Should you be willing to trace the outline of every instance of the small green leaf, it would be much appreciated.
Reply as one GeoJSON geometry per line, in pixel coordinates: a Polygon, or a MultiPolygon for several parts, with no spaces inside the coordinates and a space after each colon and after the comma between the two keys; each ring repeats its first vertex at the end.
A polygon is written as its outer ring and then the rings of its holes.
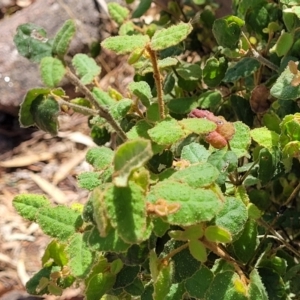
{"type": "Polygon", "coordinates": [[[138,82],[133,82],[128,85],[128,87],[129,91],[133,93],[135,95],[140,99],[144,106],[148,107],[150,104],[152,97],[151,89],[148,83],[144,81],[140,81],[138,82]]]}
{"type": "Polygon", "coordinates": [[[151,122],[157,122],[161,120],[159,112],[159,104],[157,103],[152,103],[147,109],[146,114],[147,120],[151,122]]]}
{"type": "Polygon", "coordinates": [[[185,114],[190,112],[198,106],[198,97],[185,97],[183,98],[179,98],[171,99],[167,104],[167,106],[171,112],[179,114],[185,114]]]}
{"type": "Polygon", "coordinates": [[[205,247],[202,242],[196,239],[192,239],[194,240],[189,241],[189,250],[193,257],[199,261],[203,263],[206,262],[207,258],[206,248],[205,247]]]}
{"type": "Polygon", "coordinates": [[[240,60],[234,65],[228,68],[226,72],[225,76],[223,79],[224,82],[235,82],[242,78],[248,77],[256,71],[257,71],[260,66],[260,63],[255,59],[251,57],[245,57],[247,58],[243,58],[240,60]]]}
{"type": "Polygon", "coordinates": [[[97,64],[94,59],[89,57],[85,54],[79,53],[74,56],[72,60],[72,64],[76,71],[76,73],[80,78],[82,83],[85,84],[91,84],[95,77],[99,75],[101,71],[101,69],[97,64]]]}
{"type": "Polygon", "coordinates": [[[32,126],[36,123],[35,122],[32,115],[30,109],[31,111],[32,102],[36,99],[41,95],[45,95],[45,96],[51,93],[52,93],[58,96],[63,96],[65,92],[61,89],[56,89],[52,90],[48,88],[36,88],[28,91],[22,103],[21,104],[19,115],[19,120],[22,127],[27,127],[32,126]]]}
{"type": "Polygon", "coordinates": [[[128,54],[134,51],[135,49],[139,48],[143,49],[150,40],[148,36],[146,35],[135,35],[133,36],[120,36],[110,37],[104,40],[101,44],[103,47],[109,50],[116,52],[116,54],[128,54]]]}
{"type": "Polygon", "coordinates": [[[106,213],[110,220],[112,226],[116,229],[118,234],[125,242],[130,244],[139,243],[149,237],[150,232],[147,231],[146,204],[143,189],[136,184],[132,182],[126,187],[120,187],[110,186],[104,193],[104,201],[106,208],[106,213]]]}
{"type": "Polygon", "coordinates": [[[114,119],[119,121],[120,120],[124,118],[130,109],[133,103],[134,102],[130,99],[126,98],[123,99],[118,101],[110,107],[109,110],[114,119]]]}
{"type": "Polygon", "coordinates": [[[271,152],[273,152],[273,149],[277,147],[278,147],[279,139],[279,135],[276,133],[267,129],[266,127],[262,127],[260,128],[256,128],[252,130],[251,130],[250,134],[253,140],[256,142],[261,146],[266,148],[271,152]]]}
{"type": "Polygon", "coordinates": [[[132,14],[132,18],[139,18],[145,14],[147,10],[151,7],[152,0],[142,0],[144,1],[140,1],[138,5],[132,14]]]}
{"type": "Polygon", "coordinates": [[[162,265],[158,274],[157,278],[154,283],[154,288],[153,299],[160,300],[165,300],[168,293],[169,293],[172,282],[173,270],[173,265],[171,261],[168,265],[162,265]]]}
{"type": "Polygon", "coordinates": [[[156,125],[156,126],[149,130],[148,129],[148,133],[152,141],[153,141],[160,145],[169,145],[174,143],[185,136],[185,132],[184,131],[176,120],[172,118],[168,117],[162,121],[156,125]]]}
{"type": "Polygon", "coordinates": [[[88,273],[89,273],[91,268],[94,261],[94,253],[90,250],[89,246],[83,238],[83,235],[79,233],[75,233],[68,242],[68,246],[66,248],[66,252],[69,258],[69,267],[72,275],[78,278],[85,278],[88,273]]]}
{"type": "Polygon", "coordinates": [[[217,129],[217,125],[213,122],[203,118],[189,118],[187,119],[183,119],[177,122],[183,127],[183,129],[200,135],[204,135],[217,129]]]}
{"type": "Polygon", "coordinates": [[[211,270],[206,267],[206,266],[202,264],[200,268],[193,276],[189,278],[185,281],[185,285],[186,289],[190,296],[199,299],[204,299],[207,291],[212,281],[214,276],[211,270]]]}
{"type": "Polygon", "coordinates": [[[248,291],[249,297],[249,299],[253,300],[256,299],[266,300],[270,299],[263,284],[260,276],[257,270],[258,269],[253,269],[251,273],[250,274],[250,282],[248,291]]]}
{"type": "Polygon", "coordinates": [[[59,59],[51,57],[45,57],[41,60],[40,65],[41,77],[46,86],[51,87],[55,87],[62,79],[63,78],[66,71],[64,66],[62,62],[59,59]]]}
{"type": "Polygon", "coordinates": [[[109,14],[114,21],[120,25],[126,20],[129,14],[129,10],[125,7],[120,5],[120,4],[112,2],[107,4],[109,14]]]}
{"type": "Polygon", "coordinates": [[[116,103],[116,101],[111,97],[110,96],[107,92],[103,91],[96,87],[94,87],[92,91],[93,96],[94,96],[99,104],[105,106],[110,106],[116,103]]]}
{"type": "MultiPolygon", "coordinates": [[[[137,63],[133,66],[137,69],[137,73],[141,74],[143,76],[147,74],[148,73],[153,73],[153,68],[150,62],[148,60],[145,64],[145,62],[140,63],[140,62],[137,63]]],[[[170,57],[165,58],[160,60],[158,60],[158,69],[161,70],[169,68],[178,64],[178,60],[176,58],[170,57]]]]}
{"type": "MultiPolygon", "coordinates": [[[[214,57],[212,57],[207,60],[203,70],[203,80],[206,85],[210,87],[215,87],[220,84],[225,75],[225,73],[227,69],[228,64],[224,57],[221,57],[219,60],[214,57]]],[[[202,106],[201,106],[201,108],[206,108],[202,106]]]]}
{"type": "Polygon", "coordinates": [[[45,98],[44,96],[40,95],[35,99],[33,100],[30,108],[30,112],[36,125],[37,126],[42,130],[49,133],[54,136],[57,135],[58,131],[58,115],[60,111],[60,108],[58,102],[51,97],[49,97],[45,98]]]}
{"type": "Polygon", "coordinates": [[[202,76],[202,71],[199,65],[198,64],[182,63],[177,69],[176,67],[176,72],[177,72],[179,76],[186,80],[192,80],[190,81],[196,80],[200,80],[202,76]]]}
{"type": "Polygon", "coordinates": [[[110,291],[113,286],[115,281],[116,275],[105,272],[105,273],[94,274],[89,278],[88,283],[85,289],[84,293],[86,297],[86,300],[97,300],[101,299],[104,295],[110,291]]]}
{"type": "Polygon", "coordinates": [[[87,153],[86,158],[87,162],[91,164],[96,170],[101,170],[105,169],[111,165],[112,164],[114,152],[109,148],[102,146],[103,147],[91,148],[87,153]]]}
{"type": "Polygon", "coordinates": [[[52,240],[47,246],[45,250],[44,254],[42,258],[42,262],[43,266],[47,265],[50,261],[51,265],[53,262],[57,265],[62,267],[67,265],[68,261],[65,250],[66,246],[65,244],[61,243],[60,243],[56,240],[52,240]]]}
{"type": "Polygon", "coordinates": [[[213,226],[208,226],[205,230],[204,236],[205,234],[206,239],[212,242],[221,243],[229,243],[233,240],[232,239],[230,232],[229,232],[223,228],[218,226],[212,225],[213,226]]]}
{"type": "Polygon", "coordinates": [[[129,266],[125,265],[120,271],[121,272],[118,272],[114,286],[113,289],[123,288],[132,284],[137,277],[140,271],[140,266],[129,266]]]}
{"type": "Polygon", "coordinates": [[[250,130],[248,126],[241,122],[234,122],[235,133],[233,137],[229,142],[231,150],[236,154],[238,158],[240,158],[244,156],[248,157],[249,156],[248,151],[247,151],[251,143],[251,141],[250,130]]]}
{"type": "Polygon", "coordinates": [[[274,52],[280,57],[285,55],[288,53],[292,46],[294,42],[294,35],[290,33],[284,31],[278,39],[276,43],[270,50],[271,53],[274,52]]]}
{"type": "Polygon", "coordinates": [[[52,54],[60,56],[58,57],[63,57],[67,52],[72,39],[74,37],[76,30],[76,28],[74,20],[70,19],[65,22],[60,30],[59,30],[54,38],[52,49],[52,54]]]}
{"type": "Polygon", "coordinates": [[[295,74],[291,72],[291,71],[288,65],[277,79],[275,83],[272,87],[270,91],[270,92],[273,97],[278,98],[282,100],[295,100],[300,97],[300,85],[296,85],[296,86],[292,85],[292,80],[294,79],[295,75],[295,74]]]}
{"type": "Polygon", "coordinates": [[[18,195],[14,198],[12,203],[14,207],[21,216],[26,219],[30,221],[35,221],[36,219],[37,213],[40,208],[46,207],[50,207],[50,202],[46,197],[42,195],[28,194],[22,194],[18,195]]]}
{"type": "Polygon", "coordinates": [[[139,168],[145,164],[153,155],[151,147],[151,143],[147,140],[141,139],[138,139],[129,141],[123,144],[116,150],[114,160],[114,172],[115,170],[114,178],[114,182],[116,186],[123,187],[127,186],[129,177],[134,170],[139,168]]]}
{"type": "Polygon", "coordinates": [[[235,198],[231,197],[227,197],[225,202],[224,205],[221,210],[219,210],[216,217],[215,222],[216,225],[225,229],[229,231],[232,236],[233,239],[242,231],[247,220],[248,216],[247,209],[244,203],[241,201],[235,198]]]}
{"type": "Polygon", "coordinates": [[[240,261],[246,264],[253,256],[255,252],[255,250],[258,244],[257,233],[257,224],[255,220],[248,220],[245,225],[244,229],[242,233],[236,241],[232,244],[233,246],[234,252],[240,261]]]}
{"type": "Polygon", "coordinates": [[[95,172],[84,172],[80,174],[79,173],[78,179],[77,177],[79,187],[91,191],[101,184],[101,180],[99,178],[99,174],[95,172]]]}
{"type": "Polygon", "coordinates": [[[190,144],[183,147],[181,154],[181,158],[187,160],[192,164],[202,162],[206,162],[208,158],[210,155],[210,153],[204,146],[194,142],[190,144]]]}
{"type": "Polygon", "coordinates": [[[118,235],[116,230],[112,228],[109,229],[107,234],[105,237],[101,237],[99,232],[95,226],[91,231],[92,232],[85,232],[84,234],[84,238],[87,239],[90,246],[92,250],[96,251],[105,252],[112,252],[119,253],[126,252],[127,250],[130,246],[130,244],[124,242],[118,235]]]}
{"type": "Polygon", "coordinates": [[[52,55],[52,42],[46,37],[47,35],[46,31],[41,27],[37,25],[29,23],[20,25],[17,29],[17,33],[14,38],[14,42],[17,48],[19,53],[23,56],[34,62],[38,62],[44,57],[48,57],[52,55]]]}
{"type": "Polygon", "coordinates": [[[212,27],[213,34],[216,39],[218,44],[223,47],[227,48],[232,49],[232,50],[236,48],[240,37],[241,31],[240,25],[239,25],[235,22],[231,22],[225,19],[216,19],[213,24],[213,29],[212,27]]]}
{"type": "Polygon", "coordinates": [[[173,46],[181,42],[182,41],[189,35],[193,28],[191,24],[192,23],[179,23],[181,24],[170,26],[169,28],[160,30],[155,32],[154,36],[152,37],[150,45],[152,49],[156,51],[165,49],[169,47],[173,46]]]}
{"type": "Polygon", "coordinates": [[[77,228],[83,223],[81,219],[80,214],[69,208],[65,206],[57,206],[55,207],[45,207],[40,209],[36,218],[36,221],[40,226],[44,233],[50,236],[57,238],[62,241],[65,241],[75,233],[77,228]]]}
{"type": "Polygon", "coordinates": [[[276,161],[274,161],[274,157],[273,156],[268,149],[264,148],[260,150],[258,160],[259,158],[258,167],[258,177],[261,181],[261,184],[264,185],[269,183],[273,177],[275,173],[276,169],[276,161]]]}

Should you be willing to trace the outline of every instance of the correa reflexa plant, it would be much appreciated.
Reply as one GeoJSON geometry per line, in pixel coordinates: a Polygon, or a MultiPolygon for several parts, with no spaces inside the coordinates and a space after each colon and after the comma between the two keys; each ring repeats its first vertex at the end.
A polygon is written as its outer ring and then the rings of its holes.
{"type": "Polygon", "coordinates": [[[168,1],[168,8],[149,24],[145,24],[141,18],[151,6],[151,0],[139,2],[133,12],[115,2],[108,5],[110,16],[118,26],[118,35],[102,40],[101,47],[128,57],[128,63],[136,69],[134,79],[127,87],[126,96],[111,88],[105,91],[99,88],[96,81],[102,69],[90,55],[80,53],[71,58],[66,54],[76,28],[73,20],[68,20],[53,38],[47,37],[45,30],[33,24],[19,25],[14,40],[20,54],[40,64],[41,78],[46,86],[29,90],[20,108],[20,122],[23,127],[36,126],[53,135],[58,134],[58,114],[70,108],[89,117],[91,135],[98,146],[89,150],[85,159],[93,166],[93,171],[81,174],[78,179],[80,187],[91,191],[87,203],[73,207],[61,205],[55,206],[43,195],[23,194],[15,197],[13,203],[19,214],[29,221],[37,222],[45,234],[53,237],[42,258],[42,269],[29,280],[26,286],[29,293],[36,295],[50,294],[59,295],[74,283],[81,286],[86,300],[112,299],[173,300],[181,299],[230,300],[300,299],[300,286],[299,241],[300,111],[298,103],[300,96],[300,72],[297,67],[300,56],[300,5],[297,0],[263,1],[234,0],[234,14],[221,18],[215,18],[215,4],[205,5],[210,1],[168,1]],[[83,96],[71,100],[58,85],[65,77],[83,96]]]}

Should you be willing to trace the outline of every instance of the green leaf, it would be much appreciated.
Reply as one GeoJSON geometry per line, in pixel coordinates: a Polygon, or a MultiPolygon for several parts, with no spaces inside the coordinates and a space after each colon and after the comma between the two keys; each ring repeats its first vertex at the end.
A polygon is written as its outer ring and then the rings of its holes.
{"type": "Polygon", "coordinates": [[[170,227],[170,225],[162,220],[162,218],[153,218],[152,221],[154,228],[153,226],[153,231],[157,237],[162,237],[170,227]]]}
{"type": "Polygon", "coordinates": [[[213,24],[213,29],[212,27],[213,34],[216,39],[218,44],[223,47],[227,48],[232,49],[232,50],[236,48],[240,37],[241,31],[240,25],[239,25],[235,22],[231,22],[225,19],[216,19],[213,24]]]}
{"type": "Polygon", "coordinates": [[[94,263],[94,253],[92,253],[85,239],[84,241],[83,235],[79,233],[75,233],[68,242],[68,246],[66,248],[66,252],[69,258],[69,267],[72,275],[79,278],[85,278],[88,273],[89,273],[93,263],[94,263]]]}
{"type": "Polygon", "coordinates": [[[60,30],[59,30],[54,38],[52,49],[52,54],[60,56],[58,57],[63,57],[67,52],[72,39],[76,32],[75,20],[70,19],[65,22],[60,30]]]}
{"type": "Polygon", "coordinates": [[[138,5],[132,14],[132,18],[138,18],[142,17],[151,6],[152,0],[142,0],[144,1],[140,1],[138,5]]]}
{"type": "Polygon", "coordinates": [[[147,239],[150,233],[147,231],[146,204],[143,189],[131,181],[128,187],[120,187],[110,186],[104,193],[104,201],[107,215],[109,218],[112,226],[116,229],[118,234],[125,242],[133,244],[147,239]]]}
{"type": "Polygon", "coordinates": [[[105,169],[111,165],[113,160],[114,152],[109,148],[103,146],[101,147],[93,148],[89,149],[86,155],[86,159],[88,163],[92,165],[96,170],[101,170],[105,169]]]}
{"type": "Polygon", "coordinates": [[[146,113],[146,117],[148,121],[153,122],[157,122],[161,120],[159,112],[159,104],[157,103],[152,103],[147,109],[146,113]]]}
{"type": "Polygon", "coordinates": [[[300,85],[293,86],[292,83],[293,78],[294,80],[295,74],[291,72],[291,71],[288,65],[283,72],[280,75],[273,86],[272,87],[270,91],[270,93],[273,97],[278,98],[282,100],[295,100],[300,97],[300,85]]]}
{"type": "Polygon", "coordinates": [[[95,86],[92,90],[92,93],[93,95],[96,99],[99,104],[105,106],[110,106],[116,103],[116,101],[111,97],[110,96],[107,92],[103,91],[96,87],[95,86]]]}
{"type": "Polygon", "coordinates": [[[192,276],[185,281],[185,285],[186,289],[190,296],[199,299],[204,299],[206,293],[209,288],[214,276],[211,270],[208,269],[205,265],[201,265],[200,269],[192,276]]]}
{"type": "Polygon", "coordinates": [[[98,251],[101,252],[112,252],[119,253],[127,251],[127,250],[130,246],[130,244],[124,242],[118,235],[116,230],[112,228],[109,229],[107,234],[105,237],[101,237],[99,232],[95,226],[90,232],[85,232],[84,234],[84,238],[87,239],[90,246],[92,250],[98,251]]]}
{"type": "Polygon", "coordinates": [[[283,56],[287,54],[291,48],[294,42],[294,35],[290,33],[284,31],[278,39],[276,43],[270,50],[271,53],[274,52],[276,53],[278,57],[279,57],[283,56]]]}
{"type": "Polygon", "coordinates": [[[102,183],[100,179],[99,178],[99,174],[95,172],[84,172],[80,174],[79,175],[77,178],[79,187],[91,191],[101,184],[102,183]]]}
{"type": "Polygon", "coordinates": [[[178,225],[187,226],[202,222],[211,220],[215,216],[222,206],[222,202],[215,193],[208,189],[198,188],[193,188],[186,184],[173,180],[165,180],[152,187],[148,195],[147,200],[154,203],[159,199],[163,199],[169,203],[179,205],[179,210],[174,213],[167,215],[166,218],[170,224],[174,224],[178,225]]]}
{"type": "MultiPolygon", "coordinates": [[[[225,75],[225,73],[227,69],[228,64],[224,57],[221,57],[219,60],[214,57],[212,57],[207,60],[203,70],[203,80],[205,84],[209,87],[215,87],[220,84],[225,75]]],[[[201,108],[206,108],[202,106],[201,106],[201,108]]]]}
{"type": "Polygon", "coordinates": [[[79,53],[74,56],[72,60],[72,64],[76,71],[76,73],[80,78],[82,83],[85,84],[91,84],[94,79],[97,76],[101,73],[101,67],[98,66],[94,59],[89,57],[85,54],[79,53]]]}
{"type": "Polygon", "coordinates": [[[202,71],[199,65],[197,64],[183,63],[178,67],[176,68],[176,72],[177,72],[179,76],[186,80],[192,80],[190,81],[196,80],[200,80],[202,76],[202,71]]]}
{"type": "MultiPolygon", "coordinates": [[[[138,62],[133,66],[136,68],[136,72],[142,75],[143,76],[147,74],[148,73],[153,73],[153,69],[152,65],[148,60],[145,64],[145,62],[138,62]]],[[[168,57],[160,60],[158,60],[158,69],[161,70],[169,68],[178,64],[178,60],[176,58],[168,57]]]]}
{"type": "Polygon", "coordinates": [[[131,82],[128,86],[129,91],[138,97],[141,101],[144,106],[148,107],[150,104],[152,97],[151,89],[148,83],[144,81],[140,81],[138,82],[131,82]]]}
{"type": "Polygon", "coordinates": [[[136,35],[132,36],[120,36],[110,37],[106,39],[101,43],[102,47],[115,52],[117,54],[128,54],[134,51],[135,49],[140,48],[144,48],[150,40],[148,36],[146,35],[136,35]]]}
{"type": "Polygon", "coordinates": [[[205,233],[204,234],[207,240],[212,242],[221,243],[230,243],[232,240],[231,234],[225,229],[221,227],[213,225],[210,226],[209,226],[205,229],[205,233]]]}
{"type": "Polygon", "coordinates": [[[14,42],[17,48],[19,53],[23,56],[34,62],[38,62],[44,57],[48,57],[52,55],[52,42],[46,37],[47,35],[46,31],[41,27],[37,25],[29,23],[21,25],[17,27],[17,32],[14,38],[14,42]]]}
{"type": "Polygon", "coordinates": [[[177,122],[183,127],[184,131],[185,130],[201,135],[201,134],[204,135],[215,130],[216,130],[217,127],[215,123],[206,119],[202,118],[189,118],[187,119],[183,119],[177,122]]]}
{"type": "Polygon", "coordinates": [[[198,106],[199,106],[203,109],[208,109],[213,110],[220,104],[222,100],[222,96],[220,92],[218,91],[208,91],[201,94],[198,100],[198,106]]]}
{"type": "Polygon", "coordinates": [[[114,21],[120,25],[126,20],[129,15],[129,10],[125,7],[124,7],[117,3],[112,2],[107,4],[108,11],[110,16],[114,21]]]}
{"type": "Polygon", "coordinates": [[[182,300],[185,295],[186,291],[183,283],[176,283],[171,285],[169,292],[165,299],[168,300],[182,300]]]}
{"type": "Polygon", "coordinates": [[[129,178],[133,171],[141,167],[151,158],[153,154],[151,148],[151,144],[148,140],[142,139],[137,139],[135,140],[127,141],[118,148],[115,153],[114,162],[114,169],[115,173],[114,176],[114,182],[116,186],[123,187],[127,186],[129,178]]]}
{"type": "Polygon", "coordinates": [[[231,197],[227,197],[223,207],[218,212],[215,220],[215,224],[229,231],[232,236],[233,239],[242,231],[246,222],[248,217],[246,205],[241,201],[235,198],[231,197]]]}
{"type": "Polygon", "coordinates": [[[261,181],[261,184],[264,185],[269,183],[273,177],[275,173],[276,169],[276,163],[275,159],[268,149],[264,148],[260,150],[258,160],[259,158],[258,167],[258,177],[261,181]]]}
{"type": "Polygon", "coordinates": [[[49,261],[52,264],[54,261],[54,264],[62,267],[67,265],[68,261],[68,259],[65,251],[66,245],[62,243],[60,243],[56,240],[52,240],[47,246],[45,250],[44,254],[42,258],[42,264],[43,266],[48,265],[49,261]]]}
{"type": "Polygon", "coordinates": [[[227,69],[225,76],[223,79],[224,82],[235,82],[242,78],[248,77],[256,71],[257,71],[260,66],[260,63],[255,59],[251,57],[245,57],[247,58],[243,58],[240,60],[234,65],[227,69]]]}
{"type": "Polygon", "coordinates": [[[252,130],[251,130],[250,134],[253,140],[259,144],[261,146],[266,148],[271,152],[273,152],[273,149],[277,147],[278,147],[279,141],[279,135],[276,133],[267,129],[266,127],[262,127],[260,128],[256,128],[252,130]]]}
{"type": "Polygon", "coordinates": [[[61,89],[56,89],[52,90],[48,88],[36,88],[28,91],[22,103],[21,104],[19,115],[19,120],[22,127],[27,127],[31,126],[35,124],[31,111],[32,102],[40,96],[43,95],[47,95],[51,93],[52,93],[58,96],[63,96],[65,92],[61,89]]]}
{"type": "Polygon", "coordinates": [[[79,213],[65,206],[57,206],[55,207],[45,207],[40,209],[36,218],[36,221],[40,226],[44,233],[52,237],[58,238],[59,240],[64,241],[66,240],[74,234],[79,226],[81,226],[82,222],[81,218],[79,213]]]}
{"type": "Polygon", "coordinates": [[[179,43],[185,39],[189,35],[193,28],[191,24],[192,23],[179,23],[181,24],[170,26],[169,28],[160,30],[155,32],[154,36],[152,37],[150,45],[152,49],[156,51],[165,49],[169,47],[173,46],[179,43]]]}
{"type": "Polygon", "coordinates": [[[84,292],[86,297],[86,300],[98,300],[102,298],[113,286],[115,281],[116,275],[105,272],[106,273],[101,273],[93,275],[89,280],[84,292]]]}
{"type": "Polygon", "coordinates": [[[133,103],[134,102],[130,99],[125,98],[123,99],[118,101],[110,107],[109,110],[114,119],[119,121],[120,120],[124,118],[130,109],[133,103]]]}
{"type": "Polygon", "coordinates": [[[247,293],[247,286],[241,281],[239,276],[235,273],[231,271],[226,271],[216,274],[213,281],[210,286],[205,298],[207,300],[214,300],[218,299],[229,300],[248,300],[247,293]]]}
{"type": "Polygon", "coordinates": [[[204,187],[208,187],[217,179],[219,175],[219,171],[212,165],[208,163],[203,163],[199,164],[196,164],[183,169],[178,171],[169,177],[170,180],[188,184],[190,187],[197,188],[204,187]]]}
{"type": "Polygon", "coordinates": [[[119,271],[121,272],[118,272],[114,286],[113,289],[123,288],[132,284],[137,277],[140,271],[140,266],[126,266],[126,265],[119,271]]]}
{"type": "Polygon", "coordinates": [[[202,242],[197,239],[194,239],[189,241],[189,250],[193,257],[199,261],[203,263],[206,262],[207,258],[206,248],[205,247],[202,242]]]}
{"type": "Polygon", "coordinates": [[[165,300],[168,293],[169,293],[172,282],[173,270],[173,265],[171,261],[168,265],[162,265],[159,272],[158,276],[154,283],[154,288],[153,299],[160,300],[165,300]]]}
{"type": "Polygon", "coordinates": [[[152,141],[153,141],[160,145],[169,145],[174,143],[185,136],[185,132],[176,120],[172,118],[168,117],[167,118],[160,122],[154,127],[149,130],[148,129],[148,133],[152,141]]]}
{"type": "Polygon", "coordinates": [[[51,57],[45,57],[41,60],[40,65],[41,77],[46,86],[53,87],[55,87],[62,79],[63,78],[66,71],[64,66],[62,62],[59,59],[51,57]]]}
{"type": "Polygon", "coordinates": [[[235,133],[233,137],[229,142],[231,150],[236,154],[238,158],[240,158],[244,156],[249,157],[248,151],[247,151],[251,143],[251,141],[250,130],[248,126],[241,122],[234,122],[235,133]]]}
{"type": "Polygon", "coordinates": [[[58,131],[58,115],[60,111],[60,109],[59,105],[57,101],[50,97],[45,98],[44,96],[40,95],[35,99],[33,100],[30,108],[30,112],[36,125],[37,126],[42,130],[49,133],[54,136],[57,135],[58,131]]]}
{"type": "Polygon", "coordinates": [[[194,109],[198,106],[198,97],[185,97],[183,98],[179,98],[171,99],[167,104],[168,109],[172,112],[175,113],[180,114],[184,114],[188,113],[194,109]]]}
{"type": "Polygon", "coordinates": [[[42,195],[28,194],[21,194],[14,197],[14,198],[12,203],[14,207],[21,216],[26,219],[30,221],[35,221],[39,209],[45,207],[50,207],[50,202],[46,197],[42,195]]]}
{"type": "Polygon", "coordinates": [[[181,154],[181,158],[187,160],[192,164],[202,162],[206,162],[208,158],[210,155],[210,153],[204,146],[194,142],[192,142],[192,143],[183,147],[181,154]]]}
{"type": "Polygon", "coordinates": [[[250,282],[248,291],[249,297],[249,299],[253,300],[256,299],[266,300],[270,299],[263,284],[261,280],[261,278],[257,270],[255,269],[254,268],[250,274],[250,282]]]}
{"type": "Polygon", "coordinates": [[[258,243],[257,236],[257,224],[255,220],[248,220],[245,225],[244,229],[242,233],[236,241],[232,244],[233,246],[234,252],[240,261],[246,264],[253,256],[258,243]]]}

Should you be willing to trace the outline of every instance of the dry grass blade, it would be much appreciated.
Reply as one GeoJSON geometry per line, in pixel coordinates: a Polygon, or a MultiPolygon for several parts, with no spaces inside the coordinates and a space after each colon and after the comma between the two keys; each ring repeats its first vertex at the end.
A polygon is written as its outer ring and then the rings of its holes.
{"type": "Polygon", "coordinates": [[[23,156],[16,157],[10,160],[4,161],[5,162],[0,162],[0,167],[8,168],[21,167],[29,166],[29,165],[42,161],[50,160],[53,157],[53,153],[45,152],[37,154],[31,154],[23,156]]]}

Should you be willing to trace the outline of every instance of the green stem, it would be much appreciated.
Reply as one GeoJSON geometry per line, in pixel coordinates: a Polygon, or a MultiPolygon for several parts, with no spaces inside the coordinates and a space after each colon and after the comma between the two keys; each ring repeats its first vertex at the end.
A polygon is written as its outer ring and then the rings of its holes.
{"type": "Polygon", "coordinates": [[[170,252],[170,253],[161,259],[161,263],[163,261],[167,261],[173,257],[175,255],[183,250],[188,247],[188,245],[190,244],[186,243],[184,244],[170,252]]]}
{"type": "Polygon", "coordinates": [[[55,95],[52,96],[55,97],[57,101],[60,105],[65,105],[81,113],[86,115],[90,115],[94,116],[98,115],[98,112],[95,110],[79,105],[66,101],[59,97],[55,95]]]}
{"type": "Polygon", "coordinates": [[[147,51],[149,54],[153,68],[153,76],[155,81],[157,92],[158,103],[160,116],[160,119],[164,119],[165,117],[165,110],[163,98],[163,95],[162,78],[159,70],[157,56],[155,51],[151,49],[150,45],[149,45],[147,46],[146,47],[147,51]]]}
{"type": "Polygon", "coordinates": [[[89,89],[83,84],[81,82],[72,72],[69,68],[65,68],[67,69],[66,76],[74,86],[76,86],[80,92],[84,94],[87,99],[91,102],[96,109],[99,116],[105,119],[111,126],[116,132],[119,137],[124,141],[128,140],[127,139],[126,133],[124,132],[120,126],[115,120],[108,110],[104,107],[100,105],[89,89]]]}

